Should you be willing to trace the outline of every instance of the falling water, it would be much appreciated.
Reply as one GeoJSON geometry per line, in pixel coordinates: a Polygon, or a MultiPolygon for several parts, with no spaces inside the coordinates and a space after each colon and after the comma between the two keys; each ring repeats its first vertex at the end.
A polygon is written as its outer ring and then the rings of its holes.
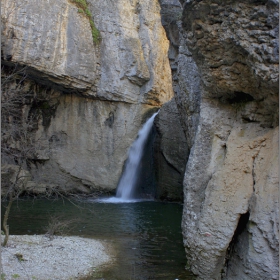
{"type": "Polygon", "coordinates": [[[137,183],[140,164],[143,154],[144,148],[153,125],[154,119],[157,114],[158,113],[154,113],[143,126],[140,130],[136,139],[130,148],[128,157],[124,171],[118,185],[116,197],[123,200],[128,200],[132,199],[135,192],[135,188],[137,183]]]}

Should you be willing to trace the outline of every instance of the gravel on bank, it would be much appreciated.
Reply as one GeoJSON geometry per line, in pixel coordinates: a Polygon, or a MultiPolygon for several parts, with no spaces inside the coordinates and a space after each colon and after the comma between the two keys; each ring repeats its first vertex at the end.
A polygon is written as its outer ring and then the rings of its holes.
{"type": "Polygon", "coordinates": [[[15,279],[41,280],[56,279],[62,280],[77,279],[83,276],[89,275],[97,267],[110,262],[111,258],[108,253],[108,249],[99,241],[92,239],[73,236],[54,237],[52,240],[44,235],[11,235],[9,239],[8,246],[1,248],[2,271],[6,280],[15,279]]]}

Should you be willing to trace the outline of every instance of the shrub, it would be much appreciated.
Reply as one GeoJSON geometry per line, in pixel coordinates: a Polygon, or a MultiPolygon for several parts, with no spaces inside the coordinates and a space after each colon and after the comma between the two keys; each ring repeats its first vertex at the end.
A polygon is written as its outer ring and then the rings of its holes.
{"type": "Polygon", "coordinates": [[[84,10],[86,11],[84,11],[86,15],[90,18],[92,17],[92,15],[88,8],[86,9],[84,10]]]}
{"type": "Polygon", "coordinates": [[[86,1],[87,0],[70,0],[74,3],[75,3],[78,8],[78,13],[83,13],[88,18],[91,28],[92,32],[92,36],[94,44],[96,44],[100,42],[101,38],[100,32],[99,31],[96,27],[92,19],[92,15],[89,9],[88,10],[88,5],[86,1]]]}
{"type": "Polygon", "coordinates": [[[16,253],[15,255],[19,262],[20,261],[24,261],[23,255],[20,253],[16,253]]]}
{"type": "Polygon", "coordinates": [[[76,224],[77,220],[65,220],[61,217],[57,216],[51,216],[49,220],[48,225],[44,228],[46,231],[46,236],[48,236],[51,240],[56,235],[64,235],[68,233],[71,229],[71,227],[69,227],[74,225],[72,224],[76,224]]]}
{"type": "Polygon", "coordinates": [[[98,43],[101,39],[100,33],[99,31],[95,26],[93,21],[91,20],[90,19],[90,23],[92,31],[92,35],[94,43],[98,43]]]}
{"type": "Polygon", "coordinates": [[[72,0],[72,3],[73,1],[76,5],[84,10],[87,9],[87,4],[86,0],[72,0]]]}

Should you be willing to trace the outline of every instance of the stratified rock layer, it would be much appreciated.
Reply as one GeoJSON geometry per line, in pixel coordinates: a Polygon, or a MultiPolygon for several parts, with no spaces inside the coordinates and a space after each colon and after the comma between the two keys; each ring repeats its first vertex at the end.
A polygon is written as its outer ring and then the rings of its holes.
{"type": "Polygon", "coordinates": [[[163,28],[161,24],[160,11],[160,7],[157,1],[150,0],[140,1],[135,0],[129,1],[122,0],[114,1],[106,0],[104,1],[89,1],[91,10],[97,27],[101,31],[102,41],[100,47],[102,51],[100,61],[101,66],[100,73],[100,80],[96,95],[101,98],[112,100],[121,100],[132,102],[140,101],[146,103],[157,106],[171,99],[173,95],[171,79],[171,75],[167,53],[169,44],[163,28]]]}
{"type": "MultiPolygon", "coordinates": [[[[158,136],[157,147],[158,180],[164,188],[158,190],[158,195],[179,197],[180,183],[185,168],[184,163],[188,159],[184,177],[184,210],[182,224],[185,248],[191,270],[201,279],[278,279],[278,236],[279,230],[278,215],[278,106],[279,102],[278,69],[278,0],[243,1],[222,0],[161,0],[162,23],[170,42],[170,48],[160,21],[160,8],[157,1],[148,0],[88,1],[95,23],[101,34],[102,40],[97,46],[92,40],[89,21],[72,2],[64,0],[56,1],[1,1],[2,15],[2,58],[4,64],[13,65],[19,63],[27,66],[28,79],[35,80],[35,84],[27,81],[24,88],[43,97],[45,101],[38,108],[31,101],[30,112],[39,111],[39,123],[36,135],[40,142],[36,158],[30,167],[33,180],[46,188],[60,186],[65,192],[78,191],[86,193],[102,190],[114,190],[129,148],[143,122],[175,93],[175,99],[163,106],[156,120],[158,136]],[[171,75],[167,57],[167,50],[173,75],[173,91],[171,85],[171,75]],[[170,187],[170,183],[176,185],[176,192],[170,187]]],[[[34,182],[29,182],[29,187],[34,188],[34,182]]]]}
{"type": "Polygon", "coordinates": [[[89,20],[73,1],[37,1],[33,0],[1,1],[2,29],[2,64],[27,66],[26,71],[28,75],[24,82],[33,96],[40,98],[40,106],[34,102],[29,107],[31,113],[39,112],[39,122],[36,136],[40,143],[36,158],[31,165],[33,179],[38,183],[54,183],[64,191],[94,192],[96,190],[107,190],[111,191],[115,189],[129,148],[136,137],[139,129],[145,120],[165,102],[171,99],[173,95],[170,66],[167,55],[169,44],[161,24],[160,7],[157,1],[100,1],[88,1],[88,7],[92,14],[95,24],[101,35],[101,42],[94,44],[89,20]],[[27,80],[35,80],[35,84],[27,80]]]}
{"type": "Polygon", "coordinates": [[[2,31],[2,42],[3,60],[29,66],[40,73],[34,76],[46,83],[54,83],[61,88],[68,89],[74,89],[77,91],[85,91],[90,89],[98,77],[99,49],[94,46],[88,19],[79,12],[76,5],[67,0],[61,1],[38,2],[33,0],[15,1],[1,1],[2,31]]]}

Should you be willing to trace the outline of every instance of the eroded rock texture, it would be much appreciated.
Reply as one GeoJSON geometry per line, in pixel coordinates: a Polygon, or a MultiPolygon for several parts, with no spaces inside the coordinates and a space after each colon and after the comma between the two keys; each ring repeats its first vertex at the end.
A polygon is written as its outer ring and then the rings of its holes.
{"type": "Polygon", "coordinates": [[[172,200],[183,201],[183,192],[182,194],[184,172],[190,149],[193,143],[199,114],[200,88],[200,82],[198,70],[191,54],[185,46],[181,28],[182,4],[177,0],[160,0],[162,22],[170,43],[168,54],[172,75],[173,90],[176,98],[164,104],[155,120],[157,134],[155,141],[155,166],[157,197],[159,198],[172,200]]]}
{"type": "Polygon", "coordinates": [[[156,134],[154,144],[154,154],[155,178],[156,198],[165,199],[172,201],[183,201],[183,181],[187,159],[188,159],[189,150],[185,135],[181,124],[179,114],[175,100],[175,98],[163,105],[155,119],[156,134]]]}
{"type": "Polygon", "coordinates": [[[181,200],[180,183],[184,184],[184,210],[182,222],[184,241],[189,266],[199,279],[278,279],[278,237],[279,231],[278,214],[278,106],[279,102],[278,69],[278,1],[274,0],[210,0],[162,0],[158,1],[146,0],[88,1],[96,26],[100,30],[102,39],[98,45],[93,44],[89,21],[71,1],[6,0],[1,2],[2,13],[2,63],[6,65],[27,65],[27,77],[23,84],[23,92],[31,92],[33,97],[23,113],[38,114],[36,136],[40,141],[36,157],[29,166],[33,182],[29,182],[29,187],[34,188],[34,181],[42,190],[58,186],[67,192],[76,191],[87,193],[102,190],[114,191],[129,148],[143,122],[165,102],[156,119],[156,179],[158,184],[157,197],[181,200]],[[40,102],[34,101],[38,95],[40,102]]]}
{"type": "Polygon", "coordinates": [[[93,43],[89,20],[73,2],[65,0],[58,1],[12,0],[1,1],[2,31],[2,63],[10,66],[18,64],[26,67],[27,78],[23,82],[25,92],[31,92],[34,99],[39,97],[40,102],[31,102],[25,110],[38,115],[39,122],[36,136],[41,142],[36,157],[30,165],[32,176],[37,183],[53,183],[66,191],[79,191],[88,193],[97,190],[106,190],[111,191],[115,189],[129,148],[136,137],[139,129],[145,120],[165,102],[171,99],[173,95],[169,63],[167,55],[169,43],[161,24],[160,7],[157,1],[87,1],[96,26],[100,31],[102,39],[97,45],[93,43]]]}
{"type": "Polygon", "coordinates": [[[278,211],[278,104],[278,1],[199,1],[193,0],[187,1],[161,0],[162,21],[170,41],[169,57],[173,76],[173,87],[180,120],[183,127],[190,152],[184,179],[184,209],[182,225],[185,245],[189,267],[201,279],[278,279],[278,236],[279,232],[278,211]]]}
{"type": "MultiPolygon", "coordinates": [[[[187,256],[190,267],[199,279],[278,279],[278,195],[278,121],[278,1],[186,1],[183,12],[181,38],[185,42],[179,49],[177,74],[180,82],[184,78],[190,82],[194,70],[188,71],[189,62],[193,59],[192,64],[201,78],[200,99],[191,99],[194,89],[179,82],[179,91],[175,91],[177,101],[187,99],[189,104],[183,109],[199,107],[199,116],[191,127],[186,125],[188,143],[192,144],[184,180],[184,209],[182,225],[187,256]]],[[[186,113],[185,123],[191,124],[190,114],[186,113]]]]}

